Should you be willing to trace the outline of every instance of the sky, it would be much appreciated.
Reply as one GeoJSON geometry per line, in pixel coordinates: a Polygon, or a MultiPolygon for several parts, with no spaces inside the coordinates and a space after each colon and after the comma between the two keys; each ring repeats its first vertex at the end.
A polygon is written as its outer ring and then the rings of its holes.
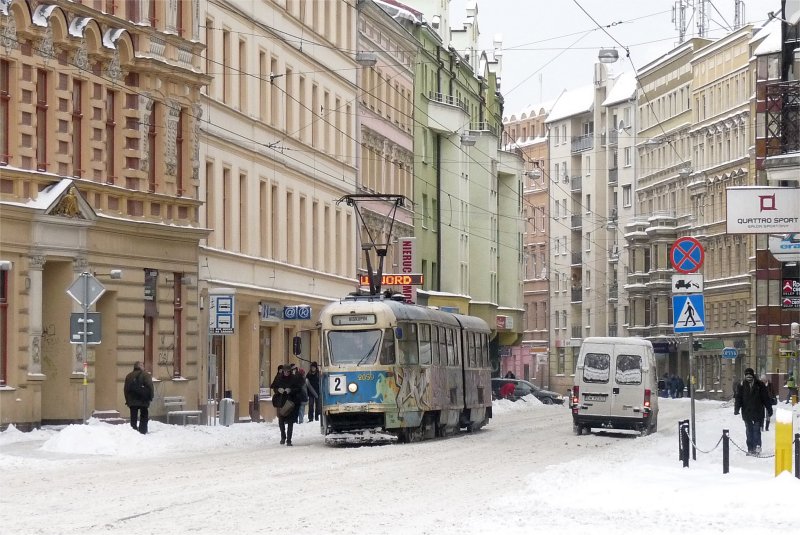
{"type": "MultiPolygon", "coordinates": [[[[667,52],[677,44],[677,32],[671,20],[672,0],[578,0],[581,6],[601,25],[615,24],[607,31],[620,43],[629,49],[633,67],[618,44],[595,25],[572,0],[478,0],[478,15],[481,49],[491,49],[494,34],[503,34],[504,52],[501,91],[505,98],[505,116],[518,113],[529,105],[553,99],[564,89],[574,89],[592,82],[592,65],[596,62],[599,48],[618,48],[620,60],[611,66],[615,72],[638,69],[667,52]]],[[[723,37],[734,20],[734,0],[714,0],[709,6],[709,35],[713,38],[723,37]]],[[[766,20],[768,11],[780,12],[780,0],[745,0],[745,20],[758,26],[766,20]]],[[[451,26],[459,26],[463,20],[467,0],[451,0],[451,26]]],[[[694,18],[689,29],[696,31],[694,18]]]]}
{"type": "Polygon", "coordinates": [[[792,533],[800,523],[800,481],[787,472],[774,476],[775,419],[792,420],[786,405],[779,405],[770,431],[764,432],[763,458],[748,457],[736,448],[744,445],[744,426],[729,402],[697,401],[697,459],[685,469],[677,459],[676,421],[689,417],[689,399],[660,399],[659,432],[646,437],[601,433],[574,437],[568,408],[543,404],[530,396],[519,402],[495,401],[490,425],[476,433],[414,444],[348,448],[326,446],[316,425],[296,425],[293,448],[279,447],[276,423],[241,423],[230,426],[170,426],[151,421],[151,432],[143,437],[126,425],[111,425],[93,419],[86,425],[48,427],[24,434],[12,427],[0,434],[0,505],[3,534],[179,534],[186,533],[401,534],[462,535],[479,534],[582,533],[713,534],[792,533]],[[731,429],[731,472],[723,476],[720,437],[722,428],[731,429]]]}

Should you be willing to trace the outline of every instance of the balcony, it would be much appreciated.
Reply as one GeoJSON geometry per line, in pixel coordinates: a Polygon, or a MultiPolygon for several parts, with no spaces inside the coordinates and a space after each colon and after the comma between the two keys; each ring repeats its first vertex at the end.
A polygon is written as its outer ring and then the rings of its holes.
{"type": "Polygon", "coordinates": [[[582,226],[582,216],[580,215],[572,215],[571,218],[571,229],[574,230],[579,230],[582,226]]]}
{"type": "Polygon", "coordinates": [[[616,130],[612,130],[609,132],[608,139],[608,144],[609,146],[613,146],[618,144],[618,131],[616,130]]]}
{"type": "Polygon", "coordinates": [[[764,153],[767,159],[762,163],[757,159],[757,167],[761,163],[766,170],[769,183],[773,185],[780,185],[784,181],[797,181],[800,167],[800,81],[790,81],[767,84],[765,88],[765,107],[764,118],[765,126],[764,153]]]}
{"type": "Polygon", "coordinates": [[[608,170],[608,184],[611,185],[616,185],[618,182],[618,168],[612,168],[608,170]]]}
{"type": "Polygon", "coordinates": [[[582,253],[580,252],[575,252],[571,253],[571,265],[573,266],[577,266],[582,265],[582,253]]]}
{"type": "Polygon", "coordinates": [[[613,337],[619,336],[618,335],[618,325],[616,324],[609,324],[608,327],[608,336],[613,337]]]}
{"type": "Polygon", "coordinates": [[[582,288],[572,288],[571,293],[571,303],[575,304],[576,303],[581,303],[582,301],[582,288]]]}
{"type": "Polygon", "coordinates": [[[574,176],[570,178],[571,190],[573,193],[582,191],[582,177],[580,176],[574,176]]]}
{"type": "Polygon", "coordinates": [[[582,337],[582,327],[580,326],[571,326],[571,338],[576,339],[581,339],[582,337]]]}
{"type": "Polygon", "coordinates": [[[594,134],[592,133],[581,136],[573,137],[571,143],[571,149],[572,153],[576,153],[585,151],[593,148],[593,140],[594,134]]]}
{"type": "Polygon", "coordinates": [[[618,286],[615,282],[614,284],[610,285],[608,291],[608,296],[609,300],[617,300],[618,298],[618,286]]]}
{"type": "Polygon", "coordinates": [[[429,92],[428,97],[429,102],[427,127],[439,133],[451,134],[460,130],[467,122],[469,118],[466,104],[461,100],[449,95],[433,92],[429,92]]]}
{"type": "Polygon", "coordinates": [[[472,123],[470,125],[470,132],[489,132],[496,137],[498,136],[498,132],[496,127],[487,121],[472,123]]]}
{"type": "Polygon", "coordinates": [[[800,81],[791,81],[767,84],[765,99],[766,153],[767,157],[782,155],[795,152],[800,152],[800,81]]]}

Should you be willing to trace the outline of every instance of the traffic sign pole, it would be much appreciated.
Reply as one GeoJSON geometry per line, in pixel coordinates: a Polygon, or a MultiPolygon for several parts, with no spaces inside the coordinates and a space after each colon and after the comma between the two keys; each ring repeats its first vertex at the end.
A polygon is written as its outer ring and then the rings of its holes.
{"type": "Polygon", "coordinates": [[[89,296],[89,287],[88,272],[84,272],[80,274],[84,281],[84,291],[82,307],[83,309],[83,320],[82,347],[83,369],[84,378],[83,379],[83,423],[87,425],[88,399],[88,361],[87,357],[88,347],[88,313],[90,297],[89,296]]]}
{"type": "Polygon", "coordinates": [[[689,334],[689,369],[690,373],[689,382],[690,406],[691,433],[692,443],[692,454],[693,460],[696,460],[696,436],[695,413],[695,386],[694,388],[695,379],[694,343],[692,331],[689,334]]]}

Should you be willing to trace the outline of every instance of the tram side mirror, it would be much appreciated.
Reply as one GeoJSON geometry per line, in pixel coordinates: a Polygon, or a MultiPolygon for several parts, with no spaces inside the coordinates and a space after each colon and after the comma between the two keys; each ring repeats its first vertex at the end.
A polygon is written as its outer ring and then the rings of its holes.
{"type": "Polygon", "coordinates": [[[294,336],[293,338],[293,342],[292,349],[293,355],[297,356],[301,354],[302,346],[301,337],[299,336],[294,336]]]}

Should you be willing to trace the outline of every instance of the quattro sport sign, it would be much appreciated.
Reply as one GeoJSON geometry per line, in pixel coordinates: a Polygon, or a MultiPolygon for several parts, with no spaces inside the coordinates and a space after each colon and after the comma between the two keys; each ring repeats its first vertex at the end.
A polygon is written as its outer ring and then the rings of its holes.
{"type": "Polygon", "coordinates": [[[739,187],[735,188],[727,188],[727,234],[775,234],[796,233],[800,232],[800,188],[772,187],[739,187]]]}

